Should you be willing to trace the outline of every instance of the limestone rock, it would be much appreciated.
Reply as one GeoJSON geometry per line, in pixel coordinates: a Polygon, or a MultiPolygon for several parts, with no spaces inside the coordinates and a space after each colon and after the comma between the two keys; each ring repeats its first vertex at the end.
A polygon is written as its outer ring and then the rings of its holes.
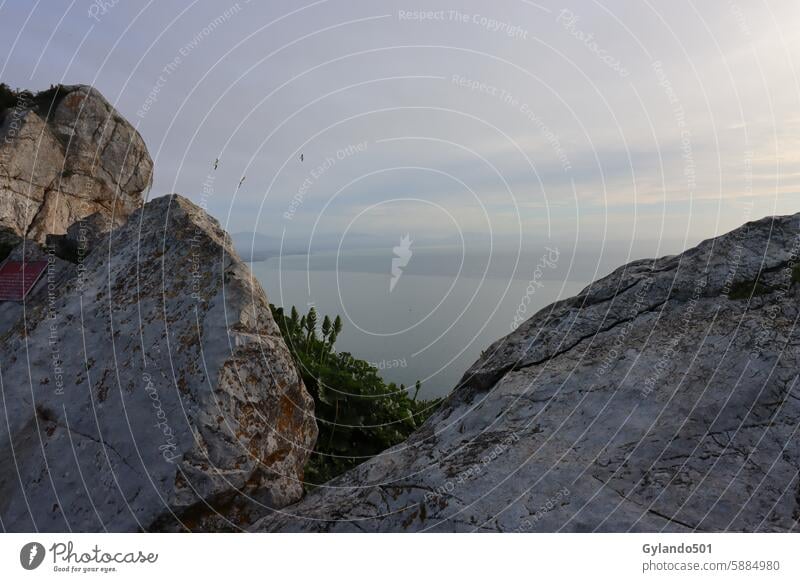
{"type": "Polygon", "coordinates": [[[19,96],[17,106],[5,111],[0,122],[0,227],[40,242],[44,241],[47,234],[63,234],[68,226],[92,213],[99,212],[120,222],[142,204],[143,194],[151,185],[153,164],[141,136],[108,102],[96,89],[84,85],[59,86],[35,95],[24,93],[19,96]]]}
{"type": "Polygon", "coordinates": [[[270,313],[267,297],[233,249],[228,235],[205,212],[182,197],[174,195],[153,200],[132,214],[124,225],[99,236],[94,252],[79,256],[77,264],[59,259],[49,250],[39,250],[49,261],[47,272],[23,304],[0,302],[0,355],[3,397],[0,401],[0,520],[5,531],[38,531],[234,530],[244,528],[267,511],[301,499],[303,467],[317,436],[312,404],[270,313]]]}
{"type": "Polygon", "coordinates": [[[797,325],[800,314],[800,218],[799,214],[755,221],[676,256],[632,262],[586,288],[577,296],[546,307],[508,336],[492,345],[442,406],[412,438],[314,491],[299,503],[259,520],[254,531],[796,531],[800,517],[800,332],[797,325]]]}

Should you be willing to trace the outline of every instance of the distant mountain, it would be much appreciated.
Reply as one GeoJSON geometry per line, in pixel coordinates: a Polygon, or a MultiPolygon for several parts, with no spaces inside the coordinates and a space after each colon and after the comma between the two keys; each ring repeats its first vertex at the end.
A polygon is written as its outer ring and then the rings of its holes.
{"type": "Polygon", "coordinates": [[[343,243],[339,234],[321,234],[314,237],[311,242],[306,238],[282,238],[278,236],[265,235],[257,232],[239,232],[231,235],[235,249],[245,261],[254,262],[263,261],[281,255],[294,255],[328,251],[335,251],[341,247],[345,251],[350,251],[356,249],[392,248],[400,240],[391,237],[366,234],[349,234],[343,243]]]}
{"type": "MultiPolygon", "coordinates": [[[[278,237],[269,236],[253,232],[239,232],[231,235],[231,237],[234,247],[245,262],[254,262],[266,260],[281,253],[281,239],[278,237]]],[[[305,252],[296,247],[294,252],[288,254],[296,254],[296,252],[305,252]]]]}

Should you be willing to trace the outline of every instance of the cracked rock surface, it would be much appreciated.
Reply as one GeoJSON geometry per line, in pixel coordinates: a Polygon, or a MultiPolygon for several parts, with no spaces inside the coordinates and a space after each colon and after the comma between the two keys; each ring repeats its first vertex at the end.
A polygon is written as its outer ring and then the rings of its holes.
{"type": "Polygon", "coordinates": [[[411,438],[314,491],[300,502],[262,518],[253,531],[797,531],[800,517],[800,381],[800,333],[797,326],[800,309],[800,214],[758,220],[675,256],[631,262],[589,286],[577,296],[548,306],[488,349],[436,413],[411,438]]]}
{"type": "MultiPolygon", "coordinates": [[[[312,401],[298,375],[270,311],[266,295],[232,247],[230,239],[215,220],[185,198],[173,195],[155,199],[133,213],[124,225],[111,231],[94,230],[90,248],[78,249],[76,263],[61,260],[27,241],[24,251],[30,259],[47,258],[49,267],[24,304],[0,302],[0,361],[1,367],[0,434],[0,526],[6,531],[40,531],[235,530],[245,528],[271,508],[281,507],[301,499],[303,468],[317,436],[312,401]]],[[[11,257],[22,258],[22,246],[11,257]]]]}
{"type": "Polygon", "coordinates": [[[64,234],[67,228],[76,221],[98,211],[119,224],[135,209],[141,206],[144,192],[152,185],[153,164],[142,137],[111,105],[96,89],[84,85],[59,86],[52,96],[37,103],[34,96],[23,97],[18,106],[6,111],[0,124],[0,230],[43,242],[47,234],[64,234]]]}

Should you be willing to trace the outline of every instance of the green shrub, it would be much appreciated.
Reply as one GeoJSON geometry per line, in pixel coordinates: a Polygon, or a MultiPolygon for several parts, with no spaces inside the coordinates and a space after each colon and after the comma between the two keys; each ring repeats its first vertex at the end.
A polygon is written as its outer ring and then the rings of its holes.
{"type": "Polygon", "coordinates": [[[420,386],[418,381],[412,398],[404,385],[386,384],[370,364],[347,353],[336,352],[333,347],[342,328],[341,318],[324,317],[318,333],[316,312],[313,308],[301,318],[294,306],[288,316],[282,308],[271,305],[272,311],[307,388],[314,400],[319,434],[315,448],[305,469],[305,479],[310,486],[319,485],[376,455],[386,449],[403,441],[431,415],[441,400],[422,401],[416,399],[420,386]]]}
{"type": "Polygon", "coordinates": [[[748,299],[769,293],[772,289],[762,284],[757,280],[744,281],[740,281],[733,284],[728,294],[729,299],[737,300],[748,299]]]}
{"type": "Polygon", "coordinates": [[[7,113],[19,104],[23,109],[32,108],[44,119],[48,121],[50,120],[55,109],[67,93],[62,85],[53,85],[48,89],[39,92],[34,94],[26,90],[18,90],[11,89],[6,83],[0,83],[0,124],[3,121],[7,113]],[[25,102],[20,103],[21,99],[25,102]]]}
{"type": "Polygon", "coordinates": [[[23,240],[14,231],[7,227],[2,227],[0,230],[0,262],[6,259],[11,252],[23,240]]]}
{"type": "Polygon", "coordinates": [[[61,84],[51,86],[49,89],[38,92],[33,97],[34,106],[38,114],[46,121],[50,121],[56,108],[62,99],[66,96],[66,92],[61,84]]]}
{"type": "Polygon", "coordinates": [[[0,124],[3,121],[7,110],[13,109],[16,105],[18,101],[18,97],[17,92],[13,90],[5,83],[0,83],[0,124]]]}
{"type": "Polygon", "coordinates": [[[0,262],[4,261],[15,247],[16,245],[0,241],[0,262]]]}

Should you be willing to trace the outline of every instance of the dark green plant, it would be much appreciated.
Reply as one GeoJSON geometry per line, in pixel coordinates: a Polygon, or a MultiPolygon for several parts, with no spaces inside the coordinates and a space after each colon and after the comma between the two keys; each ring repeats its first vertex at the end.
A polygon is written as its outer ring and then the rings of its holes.
{"type": "Polygon", "coordinates": [[[49,89],[38,92],[33,97],[34,106],[40,116],[47,121],[50,121],[55,110],[60,102],[66,95],[66,91],[62,85],[51,85],[49,89]]]}
{"type": "Polygon", "coordinates": [[[0,261],[4,261],[15,247],[16,246],[9,243],[4,242],[0,242],[0,261]]]}
{"type": "Polygon", "coordinates": [[[53,113],[60,102],[64,98],[67,93],[63,85],[51,85],[49,89],[44,90],[34,94],[26,90],[14,90],[4,83],[0,83],[0,122],[2,122],[8,111],[18,106],[27,109],[32,108],[44,119],[48,121],[52,118],[53,113]]]}
{"type": "Polygon", "coordinates": [[[733,284],[728,294],[729,299],[736,300],[748,299],[769,293],[772,289],[762,284],[757,280],[744,281],[740,281],[733,284]]]}
{"type": "Polygon", "coordinates": [[[403,441],[429,417],[439,404],[440,399],[428,401],[416,400],[422,384],[416,382],[414,398],[410,397],[404,386],[399,387],[392,383],[386,384],[370,364],[347,353],[335,352],[335,341],[343,328],[339,315],[332,320],[327,315],[323,319],[320,338],[316,332],[317,313],[313,308],[301,318],[294,307],[288,317],[282,308],[271,305],[272,311],[309,392],[313,396],[319,433],[315,449],[305,469],[305,480],[312,486],[321,484],[394,445],[403,441]]]}
{"type": "Polygon", "coordinates": [[[320,358],[324,360],[324,356],[327,351],[329,338],[332,331],[332,324],[330,318],[325,314],[321,328],[322,334],[322,341],[320,353],[320,358]]]}
{"type": "Polygon", "coordinates": [[[0,261],[5,260],[14,248],[22,242],[22,240],[12,229],[3,226],[0,230],[0,261]]]}
{"type": "Polygon", "coordinates": [[[6,111],[14,108],[18,101],[18,92],[13,90],[6,83],[0,83],[0,122],[2,122],[6,111]]]}
{"type": "Polygon", "coordinates": [[[791,277],[791,280],[792,284],[799,283],[800,283],[800,264],[793,266],[791,277]]]}
{"type": "Polygon", "coordinates": [[[306,344],[310,346],[312,338],[316,339],[316,335],[317,314],[315,308],[311,307],[305,319],[306,337],[306,344]]]}

